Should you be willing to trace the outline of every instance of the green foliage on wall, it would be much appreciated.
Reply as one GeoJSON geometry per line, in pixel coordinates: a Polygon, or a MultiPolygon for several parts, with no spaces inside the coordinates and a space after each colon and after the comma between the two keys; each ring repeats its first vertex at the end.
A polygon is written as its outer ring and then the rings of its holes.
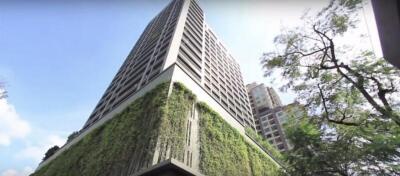
{"type": "Polygon", "coordinates": [[[281,168],[279,168],[273,163],[272,163],[271,159],[266,157],[265,154],[261,153],[260,151],[250,144],[247,144],[250,161],[250,165],[252,173],[252,175],[257,176],[273,176],[286,175],[281,168]]]}
{"type": "Polygon", "coordinates": [[[185,120],[190,109],[195,101],[195,97],[192,93],[187,91],[179,84],[174,83],[174,87],[169,98],[167,98],[170,82],[162,83],[142,97],[137,99],[125,109],[112,119],[88,134],[79,141],[32,175],[35,176],[57,176],[86,175],[91,176],[114,175],[129,175],[142,168],[152,165],[155,148],[159,145],[160,151],[159,161],[172,157],[182,160],[185,131],[185,120]],[[166,151],[170,147],[170,154],[166,151]],[[157,144],[158,138],[161,141],[157,144]]]}
{"type": "Polygon", "coordinates": [[[257,176],[268,175],[277,175],[281,174],[281,169],[268,157],[256,148],[247,142],[241,134],[226,122],[220,116],[204,103],[197,103],[200,113],[200,168],[203,174],[208,175],[253,175],[257,176]]]}
{"type": "Polygon", "coordinates": [[[281,153],[267,141],[264,139],[259,135],[252,129],[250,128],[246,128],[246,134],[251,138],[257,142],[255,143],[257,143],[265,149],[271,155],[276,159],[281,160],[283,160],[283,157],[281,153]]]}
{"type": "Polygon", "coordinates": [[[160,146],[161,150],[160,154],[159,161],[167,158],[168,154],[166,153],[168,148],[171,148],[170,156],[178,160],[183,161],[184,151],[185,138],[187,118],[189,114],[192,110],[195,102],[196,102],[196,96],[188,89],[182,84],[178,82],[175,82],[170,96],[169,95],[168,102],[166,108],[166,118],[162,119],[160,130],[160,146]]]}
{"type": "MultiPolygon", "coordinates": [[[[37,176],[66,176],[77,175],[94,176],[117,175],[130,175],[139,170],[166,159],[174,158],[183,162],[187,118],[195,110],[196,96],[181,83],[174,83],[171,91],[169,82],[161,84],[132,103],[125,109],[110,120],[92,131],[32,175],[37,176]],[[158,158],[154,158],[155,149],[159,150],[158,158]]],[[[280,169],[268,157],[246,141],[242,135],[227,123],[216,113],[203,103],[199,103],[197,107],[200,109],[200,164],[201,172],[206,175],[277,175],[280,169]]]]}

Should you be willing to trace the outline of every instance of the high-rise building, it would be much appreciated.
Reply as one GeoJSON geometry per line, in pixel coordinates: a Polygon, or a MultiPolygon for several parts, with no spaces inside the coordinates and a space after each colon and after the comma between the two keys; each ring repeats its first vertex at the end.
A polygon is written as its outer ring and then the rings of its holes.
{"type": "MultiPolygon", "coordinates": [[[[105,157],[97,162],[90,162],[94,165],[104,164],[108,166],[118,167],[101,173],[106,175],[110,172],[116,175],[163,175],[160,173],[184,175],[218,174],[225,175],[250,175],[258,169],[263,169],[259,172],[269,175],[277,170],[253,168],[255,161],[261,165],[270,163],[268,168],[280,168],[278,162],[256,141],[246,135],[245,128],[256,129],[248,97],[238,63],[233,58],[221,41],[205,22],[203,11],[196,0],[173,0],[147,26],[83,127],[78,136],[66,144],[55,154],[41,163],[38,169],[38,174],[58,167],[44,167],[53,161],[71,155],[81,158],[77,163],[70,160],[58,162],[67,165],[66,161],[71,161],[70,165],[78,165],[83,171],[88,165],[79,165],[93,159],[85,155],[96,156],[103,152],[107,153],[107,148],[124,145],[123,141],[117,145],[107,145],[111,142],[100,142],[104,140],[115,140],[115,144],[123,140],[137,140],[133,146],[125,146],[117,155],[126,152],[121,160],[115,156],[105,157]],[[132,128],[142,128],[122,139],[112,139],[98,136],[120,132],[123,127],[117,126],[119,115],[131,120],[132,128]],[[82,149],[84,145],[89,146],[92,139],[98,146],[94,147],[84,153],[79,153],[76,148],[82,149]],[[167,96],[163,99],[163,93],[166,88],[167,96]],[[207,106],[201,105],[195,102],[204,102],[207,106]],[[111,120],[114,126],[108,127],[111,120]],[[215,157],[222,154],[230,156],[215,157]],[[177,89],[186,89],[177,93],[177,89]],[[94,151],[100,147],[102,151],[94,151]],[[165,88],[158,88],[163,84],[165,88]],[[250,152],[242,156],[243,152],[250,152]],[[244,160],[239,163],[235,160],[244,160]],[[254,159],[250,157],[263,157],[254,159]],[[160,104],[153,105],[156,101],[160,104]],[[218,164],[229,163],[224,165],[218,164]]],[[[125,136],[124,130],[119,136],[125,136]]]]}
{"type": "Polygon", "coordinates": [[[249,96],[253,114],[255,119],[256,131],[266,139],[272,144],[280,151],[285,151],[289,149],[289,145],[285,137],[282,125],[285,115],[283,111],[282,104],[280,99],[278,95],[273,88],[267,87],[263,84],[251,83],[246,86],[249,96]]]}
{"type": "Polygon", "coordinates": [[[266,90],[267,91],[271,101],[272,106],[275,107],[282,106],[282,102],[281,102],[280,98],[276,92],[272,87],[267,87],[266,90]]]}
{"type": "Polygon", "coordinates": [[[253,113],[256,112],[257,108],[264,107],[268,107],[266,108],[272,109],[276,107],[282,106],[281,100],[280,99],[278,95],[273,88],[269,87],[267,87],[263,84],[258,84],[254,82],[253,83],[246,85],[247,90],[248,92],[253,113]]]}
{"type": "Polygon", "coordinates": [[[100,119],[108,113],[117,107],[130,96],[138,91],[162,72],[176,65],[186,72],[186,74],[209,94],[229,113],[241,123],[246,126],[254,127],[251,110],[238,63],[233,58],[226,48],[211,29],[205,22],[203,12],[199,6],[195,1],[185,1],[179,0],[171,3],[159,14],[150,22],[116,75],[83,128],[86,128],[100,119]]]}
{"type": "Polygon", "coordinates": [[[258,84],[255,82],[252,83],[247,85],[246,86],[252,110],[253,115],[254,113],[254,118],[256,129],[256,130],[260,135],[261,133],[261,124],[259,120],[258,115],[261,110],[272,109],[282,106],[281,100],[273,88],[269,87],[267,87],[263,84],[258,84]]]}

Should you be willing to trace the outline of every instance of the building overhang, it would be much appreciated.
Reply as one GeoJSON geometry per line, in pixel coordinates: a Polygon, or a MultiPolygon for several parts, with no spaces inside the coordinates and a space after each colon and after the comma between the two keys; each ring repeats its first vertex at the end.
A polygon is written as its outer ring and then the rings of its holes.
{"type": "Polygon", "coordinates": [[[135,176],[155,176],[153,175],[162,176],[203,176],[203,175],[195,171],[187,166],[183,163],[177,160],[173,159],[169,159],[157,164],[152,166],[136,173],[132,175],[135,176]]]}

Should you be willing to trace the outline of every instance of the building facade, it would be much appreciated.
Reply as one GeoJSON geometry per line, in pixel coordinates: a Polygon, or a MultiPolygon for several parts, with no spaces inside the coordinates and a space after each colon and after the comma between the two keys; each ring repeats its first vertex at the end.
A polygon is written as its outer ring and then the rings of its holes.
{"type": "Polygon", "coordinates": [[[203,11],[196,1],[184,0],[174,0],[150,22],[114,78],[82,129],[86,129],[118,106],[165,70],[176,64],[181,68],[202,88],[229,113],[242,124],[249,127],[254,128],[254,122],[241,72],[238,64],[210,27],[205,23],[203,11]]]}
{"type": "Polygon", "coordinates": [[[267,87],[263,84],[251,83],[246,86],[249,96],[250,102],[254,116],[256,128],[256,131],[266,139],[280,151],[286,151],[289,149],[289,145],[285,137],[283,129],[283,124],[285,120],[285,115],[281,101],[278,95],[273,88],[267,87]]]}
{"type": "Polygon", "coordinates": [[[257,84],[256,82],[246,85],[246,87],[248,94],[252,111],[255,117],[254,119],[256,127],[257,132],[261,134],[261,128],[260,123],[257,117],[259,110],[262,110],[266,108],[271,109],[282,106],[281,100],[273,88],[269,87],[267,87],[263,84],[257,84]]]}
{"type": "MultiPolygon", "coordinates": [[[[218,116],[222,118],[225,129],[232,134],[239,134],[233,142],[243,141],[247,143],[237,146],[248,147],[247,152],[262,152],[251,156],[259,157],[263,155],[264,159],[247,160],[247,162],[259,162],[267,160],[274,166],[264,168],[279,168],[280,164],[261,146],[255,141],[246,135],[245,128],[256,128],[250,104],[238,63],[234,59],[221,41],[206,23],[203,11],[196,0],[173,0],[149,23],[96,106],[81,130],[79,136],[62,146],[59,151],[39,165],[38,170],[57,158],[61,153],[65,152],[77,145],[81,144],[80,141],[93,132],[100,133],[98,129],[129,108],[130,104],[156,89],[160,85],[168,84],[168,97],[171,95],[177,83],[182,84],[190,90],[191,94],[195,95],[196,102],[203,102],[213,109],[208,112],[211,116],[218,116]]],[[[139,150],[126,160],[130,167],[123,168],[123,172],[132,175],[152,175],[155,170],[170,169],[184,171],[185,175],[202,175],[201,172],[207,173],[204,169],[200,172],[200,162],[208,162],[201,159],[200,146],[206,147],[200,141],[200,122],[202,111],[193,104],[187,111],[183,128],[178,130],[184,131],[185,135],[172,136],[173,140],[168,142],[162,139],[170,139],[171,136],[154,135],[150,140],[144,133],[140,138],[146,138],[151,146],[142,145],[140,149],[148,151],[139,150]],[[180,149],[170,143],[179,143],[180,149]],[[151,156],[145,159],[140,156],[151,156]]],[[[164,115],[164,107],[154,107],[154,111],[160,111],[159,118],[171,118],[164,115]]],[[[243,171],[248,172],[253,172],[249,163],[243,171]]],[[[114,172],[120,173],[121,169],[114,172]]],[[[154,125],[150,125],[147,130],[154,125]]],[[[173,128],[169,132],[177,129],[173,128]]]]}
{"type": "Polygon", "coordinates": [[[381,0],[371,0],[372,5],[377,26],[379,37],[384,59],[385,59],[398,68],[400,68],[400,52],[398,49],[398,45],[397,41],[400,41],[400,2],[397,0],[387,0],[383,1],[381,0]]]}

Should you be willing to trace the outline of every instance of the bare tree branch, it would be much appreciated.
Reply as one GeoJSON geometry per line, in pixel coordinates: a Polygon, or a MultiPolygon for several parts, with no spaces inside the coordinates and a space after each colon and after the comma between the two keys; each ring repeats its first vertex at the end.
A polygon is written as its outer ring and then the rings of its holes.
{"type": "MultiPolygon", "coordinates": [[[[400,117],[397,115],[392,113],[392,110],[384,95],[385,94],[387,94],[383,90],[379,93],[378,91],[378,96],[385,106],[385,108],[384,108],[378,104],[370,93],[366,90],[364,86],[364,82],[366,78],[359,73],[352,69],[349,66],[342,63],[339,64],[339,62],[337,58],[336,59],[335,46],[333,40],[324,33],[316,29],[315,25],[313,28],[316,33],[324,40],[325,39],[329,41],[330,58],[334,65],[332,66],[326,67],[322,67],[320,68],[327,69],[332,69],[336,68],[337,72],[345,78],[355,86],[372,106],[383,115],[386,116],[390,116],[393,121],[400,126],[400,117]],[[352,79],[348,74],[344,73],[342,69],[341,68],[354,75],[357,79],[357,80],[352,79]]],[[[379,89],[379,84],[378,87],[379,89]]]]}
{"type": "Polygon", "coordinates": [[[318,84],[317,86],[319,90],[319,92],[322,102],[324,113],[325,111],[324,117],[325,117],[327,121],[334,123],[339,124],[350,126],[359,126],[359,124],[358,123],[348,122],[343,121],[347,118],[344,117],[339,121],[331,119],[329,113],[326,102],[326,99],[323,93],[323,91],[320,85],[318,84]]]}

